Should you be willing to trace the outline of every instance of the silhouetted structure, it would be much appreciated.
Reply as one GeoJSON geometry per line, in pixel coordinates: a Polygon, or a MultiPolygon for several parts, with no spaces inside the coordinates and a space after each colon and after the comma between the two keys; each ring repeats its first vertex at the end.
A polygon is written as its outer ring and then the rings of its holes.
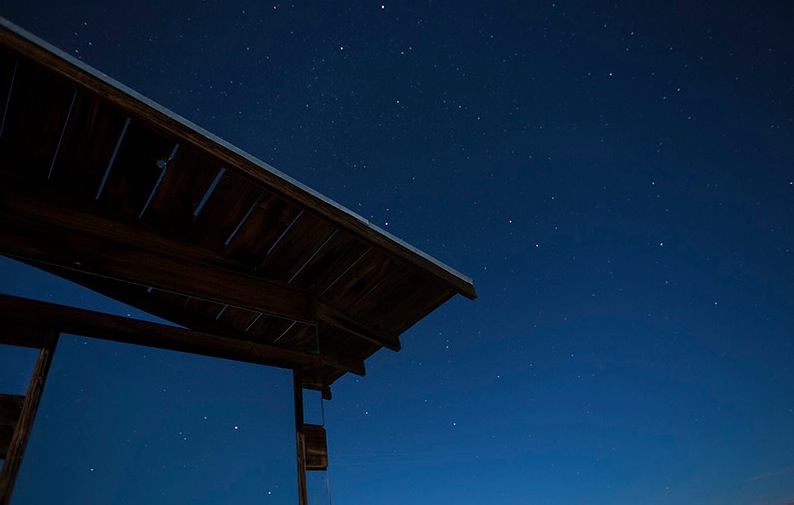
{"type": "Polygon", "coordinates": [[[302,389],[321,390],[328,399],[332,383],[347,372],[365,375],[364,361],[381,348],[400,350],[399,335],[457,293],[472,299],[476,296],[472,281],[277,171],[3,20],[0,53],[0,252],[185,327],[178,328],[9,296],[0,297],[0,343],[41,349],[26,396],[0,395],[0,457],[5,459],[0,480],[0,504],[8,503],[60,332],[65,332],[293,369],[294,373],[300,503],[306,501],[305,470],[327,467],[324,428],[303,425],[302,389]]]}

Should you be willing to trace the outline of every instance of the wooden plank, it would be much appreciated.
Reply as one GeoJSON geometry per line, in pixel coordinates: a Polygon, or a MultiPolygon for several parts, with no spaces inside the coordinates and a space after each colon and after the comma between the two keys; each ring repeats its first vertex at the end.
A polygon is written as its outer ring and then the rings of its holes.
{"type": "Polygon", "coordinates": [[[14,432],[4,459],[4,463],[0,472],[0,505],[9,505],[16,479],[24,454],[46,380],[57,342],[58,336],[54,332],[48,336],[43,347],[40,351],[25,398],[14,432]]]}
{"type": "Polygon", "coordinates": [[[428,279],[421,276],[421,272],[415,272],[404,277],[398,282],[380,285],[376,293],[373,293],[374,303],[367,300],[361,300],[361,310],[356,312],[360,317],[377,321],[385,327],[393,329],[397,334],[401,334],[455,295],[455,291],[446,284],[432,278],[428,279]],[[422,289],[415,288],[421,281],[422,289]]]}
{"type": "MultiPolygon", "coordinates": [[[[147,291],[147,296],[139,300],[131,300],[127,298],[129,303],[154,315],[191,329],[236,339],[249,340],[244,333],[250,324],[261,313],[226,305],[226,310],[220,310],[211,318],[207,318],[207,313],[199,314],[191,311],[190,297],[160,290],[154,289],[147,291]]],[[[117,295],[118,288],[112,291],[117,295]]]]}
{"type": "Polygon", "coordinates": [[[258,265],[257,270],[259,274],[289,283],[324,245],[331,237],[336,229],[332,224],[307,212],[303,212],[281,239],[258,265]]]}
{"type": "Polygon", "coordinates": [[[311,369],[325,365],[342,367],[345,371],[360,375],[366,373],[362,361],[334,356],[326,358],[315,354],[294,351],[270,345],[220,336],[214,334],[112,315],[76,308],[0,294],[0,324],[6,328],[28,328],[43,331],[55,330],[64,333],[72,333],[115,341],[254,363],[292,367],[299,366],[311,369]]]}
{"type": "Polygon", "coordinates": [[[101,205],[119,215],[126,216],[129,221],[137,221],[150,197],[169,157],[177,143],[171,138],[160,134],[132,120],[127,126],[98,199],[101,205]]]}
{"type": "Polygon", "coordinates": [[[301,371],[295,370],[293,379],[294,393],[295,417],[296,447],[298,480],[298,489],[299,505],[308,505],[307,477],[306,476],[306,455],[304,431],[304,422],[302,376],[301,371]]]}
{"type": "Polygon", "coordinates": [[[16,67],[13,85],[0,139],[0,157],[3,161],[0,171],[15,171],[29,177],[43,180],[47,178],[53,159],[71,104],[75,89],[64,80],[56,78],[40,67],[21,58],[16,67]]]}
{"type": "Polygon", "coordinates": [[[52,328],[64,333],[72,333],[121,342],[255,363],[283,366],[304,366],[315,367],[322,364],[317,356],[278,348],[271,346],[236,340],[196,331],[53,304],[0,295],[0,319],[22,325],[52,328]]]}
{"type": "Polygon", "coordinates": [[[127,118],[118,110],[108,105],[97,97],[83,91],[78,92],[52,168],[51,183],[67,186],[70,199],[76,202],[94,202],[96,196],[124,127],[127,118]]]}
{"type": "MultiPolygon", "coordinates": [[[[313,377],[314,381],[320,383],[333,384],[337,380],[342,377],[342,374],[335,373],[336,371],[328,367],[324,367],[318,370],[314,370],[313,372],[317,376],[313,377]]],[[[331,399],[324,396],[323,399],[331,399]]],[[[329,391],[330,394],[330,388],[329,391]]]]}
{"type": "Polygon", "coordinates": [[[257,311],[269,313],[313,324],[317,322],[317,305],[313,297],[297,289],[228,269],[225,258],[181,244],[172,243],[166,239],[105,220],[95,215],[57,207],[49,207],[46,202],[26,198],[14,191],[7,192],[0,190],[0,252],[13,256],[63,267],[86,273],[120,280],[257,311]]]}
{"type": "Polygon", "coordinates": [[[14,426],[0,426],[0,460],[4,460],[7,454],[9,446],[10,446],[14,431],[14,426]]]}
{"type": "Polygon", "coordinates": [[[204,320],[212,320],[216,321],[226,309],[227,305],[223,303],[219,303],[202,299],[191,297],[186,302],[185,307],[189,313],[195,314],[204,320]]]}
{"type": "Polygon", "coordinates": [[[274,316],[264,315],[256,319],[247,331],[247,333],[252,341],[267,343],[271,344],[275,342],[292,326],[297,322],[293,320],[274,316]]]}
{"type": "Polygon", "coordinates": [[[16,395],[0,393],[0,427],[14,427],[17,423],[20,414],[24,403],[25,397],[24,395],[16,395]]]}
{"type": "Polygon", "coordinates": [[[319,302],[318,307],[320,319],[350,334],[394,351],[400,351],[401,345],[398,336],[400,335],[392,329],[355,316],[350,315],[328,304],[319,302]]]}
{"type": "Polygon", "coordinates": [[[141,224],[152,231],[183,239],[187,234],[194,219],[194,214],[221,168],[219,164],[207,158],[188,146],[181,145],[170,162],[163,178],[141,219],[141,224]]]}
{"type": "MultiPolygon", "coordinates": [[[[138,290],[139,296],[132,300],[128,297],[126,303],[159,317],[171,316],[172,322],[197,331],[231,339],[267,344],[279,337],[292,325],[293,321],[234,308],[229,306],[218,320],[209,321],[187,311],[179,311],[177,307],[186,305],[190,301],[188,297],[158,290],[150,290],[142,287],[138,290]],[[236,311],[240,311],[242,322],[227,324],[226,316],[235,318],[236,311]],[[236,329],[238,323],[241,329],[236,329]]],[[[46,330],[25,325],[13,324],[0,318],[0,343],[30,347],[41,347],[46,330]]],[[[318,356],[319,360],[325,365],[361,376],[367,374],[363,361],[353,358],[342,350],[330,348],[324,349],[318,355],[317,348],[306,351],[318,356]]],[[[95,291],[111,296],[119,290],[111,288],[118,283],[111,280],[47,266],[43,266],[44,270],[86,286],[95,291]]],[[[321,331],[343,331],[321,321],[321,331]]],[[[307,367],[305,376],[309,378],[313,377],[307,367]]],[[[311,384],[323,388],[329,384],[311,384]]],[[[125,294],[129,294],[129,286],[125,286],[125,294]]],[[[31,264],[41,269],[43,265],[31,264]]]]}
{"type": "MultiPolygon", "coordinates": [[[[230,269],[235,267],[224,257],[129,226],[105,219],[94,212],[57,206],[58,195],[7,176],[6,183],[0,190],[0,221],[6,224],[0,232],[0,251],[13,256],[90,274],[163,290],[259,312],[263,312],[315,325],[320,317],[320,307],[315,297],[308,293],[261,277],[261,273],[254,275],[230,269]]],[[[362,337],[392,349],[400,349],[395,335],[341,310],[328,306],[321,313],[326,320],[362,337]]],[[[352,280],[354,289],[376,284],[383,268],[365,270],[369,277],[352,280]]],[[[310,241],[297,234],[292,246],[307,252],[310,241]]],[[[327,225],[321,220],[309,220],[308,230],[322,229],[327,225]]],[[[345,275],[349,275],[358,268],[350,268],[345,275]]],[[[391,266],[391,260],[385,258],[386,267],[391,266]]],[[[123,292],[114,297],[123,299],[123,292]]],[[[366,294],[366,289],[358,298],[366,294]]]]}
{"type": "Polygon", "coordinates": [[[328,451],[327,446],[326,431],[323,426],[311,424],[304,424],[303,428],[304,442],[305,447],[306,469],[310,471],[328,470],[328,451]]]}
{"type": "Polygon", "coordinates": [[[224,249],[223,254],[252,268],[259,265],[276,242],[291,226],[301,212],[299,208],[270,192],[264,191],[233,238],[224,249]]]}
{"type": "Polygon", "coordinates": [[[236,333],[241,334],[245,332],[251,325],[255,321],[261,316],[260,312],[253,311],[230,306],[226,306],[225,310],[220,315],[216,320],[222,325],[233,329],[236,333]]]}
{"type": "Polygon", "coordinates": [[[356,263],[348,269],[319,298],[324,302],[342,309],[346,310],[370,292],[392,271],[397,267],[396,263],[389,257],[374,249],[367,252],[362,261],[356,263]]]}
{"type": "Polygon", "coordinates": [[[48,330],[40,328],[27,326],[22,326],[0,319],[0,344],[12,345],[16,346],[40,349],[44,344],[48,330]]]}
{"type": "Polygon", "coordinates": [[[24,404],[25,396],[21,395],[0,394],[0,459],[5,459],[9,447],[24,404]]]}
{"type": "MultiPolygon", "coordinates": [[[[321,322],[317,329],[317,348],[315,352],[319,355],[324,365],[333,368],[347,370],[359,376],[363,376],[367,373],[364,367],[364,361],[355,357],[361,354],[360,348],[363,346],[369,349],[370,347],[379,350],[381,347],[365,340],[350,338],[350,335],[339,329],[327,323],[321,322]],[[348,341],[351,345],[347,347],[339,347],[328,344],[334,340],[328,336],[334,334],[344,334],[348,336],[348,341]]],[[[311,370],[303,370],[308,374],[311,370]]],[[[330,385],[330,383],[322,383],[325,385],[330,385]]]]}

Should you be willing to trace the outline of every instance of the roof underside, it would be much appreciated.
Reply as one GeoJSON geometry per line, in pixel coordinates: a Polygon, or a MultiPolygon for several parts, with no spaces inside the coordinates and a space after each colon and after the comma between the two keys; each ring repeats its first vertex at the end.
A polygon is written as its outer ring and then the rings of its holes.
{"type": "Polygon", "coordinates": [[[475,298],[472,281],[378,229],[356,215],[92,69],[3,21],[0,31],[0,252],[44,269],[183,326],[229,338],[320,355],[322,365],[303,372],[306,386],[325,388],[346,372],[364,373],[363,361],[382,347],[398,350],[402,333],[457,293],[475,298]]]}

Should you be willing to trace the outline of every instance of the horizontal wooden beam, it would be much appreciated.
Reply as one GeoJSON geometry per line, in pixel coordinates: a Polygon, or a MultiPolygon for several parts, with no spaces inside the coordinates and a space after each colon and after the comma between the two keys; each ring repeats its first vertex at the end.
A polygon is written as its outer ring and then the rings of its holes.
{"type": "MultiPolygon", "coordinates": [[[[166,307],[151,298],[133,293],[125,295],[125,302],[157,317],[168,320],[178,325],[201,332],[238,340],[246,340],[245,335],[217,321],[199,317],[189,311],[175,311],[173,307],[166,307]]],[[[115,292],[116,282],[111,280],[87,275],[56,267],[28,262],[33,266],[84,286],[97,292],[112,297],[115,292]]],[[[319,358],[325,364],[343,373],[348,372],[361,376],[366,375],[365,364],[362,359],[352,357],[348,355],[328,349],[320,349],[319,358]]],[[[310,382],[323,390],[327,384],[323,382],[310,382]]],[[[21,343],[16,345],[26,345],[25,341],[31,342],[36,340],[20,339],[21,343]]],[[[313,376],[305,372],[304,378],[313,376]]],[[[17,328],[15,334],[22,330],[17,328]]],[[[2,329],[2,321],[0,321],[0,329],[2,329]]]]}
{"type": "Polygon", "coordinates": [[[86,211],[57,204],[57,195],[47,195],[44,188],[31,188],[29,183],[7,176],[0,191],[0,253],[14,257],[77,272],[163,290],[316,325],[321,320],[371,342],[395,351],[401,349],[398,337],[361,319],[344,313],[318,301],[316,297],[291,286],[257,276],[220,254],[168,238],[86,211]]]}
{"type": "MultiPolygon", "coordinates": [[[[363,375],[365,369],[363,362],[350,359],[344,361],[333,358],[325,359],[321,356],[277,347],[224,337],[206,333],[81,309],[0,294],[0,327],[10,329],[3,334],[13,335],[15,328],[51,329],[63,333],[72,333],[114,341],[262,364],[313,369],[323,366],[331,366],[342,371],[363,375]]],[[[307,387],[321,387],[326,385],[310,383],[307,387]]],[[[29,344],[40,343],[39,337],[30,337],[36,340],[29,344]]],[[[27,331],[33,336],[41,333],[27,331]]]]}

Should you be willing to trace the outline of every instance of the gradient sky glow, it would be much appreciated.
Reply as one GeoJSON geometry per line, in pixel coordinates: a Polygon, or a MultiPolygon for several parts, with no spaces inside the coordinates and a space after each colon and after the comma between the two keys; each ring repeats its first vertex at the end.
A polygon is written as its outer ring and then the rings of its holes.
{"type": "MultiPolygon", "coordinates": [[[[736,2],[496,1],[302,2],[126,1],[66,3],[32,0],[4,2],[0,12],[6,18],[369,219],[375,224],[475,279],[478,300],[454,299],[404,335],[401,353],[380,352],[367,362],[368,376],[341,378],[324,410],[330,451],[330,489],[334,505],[431,503],[567,505],[577,503],[612,505],[783,505],[794,501],[794,35],[794,3],[781,1],[736,2]]],[[[0,279],[17,279],[16,265],[3,261],[0,279]]]]}

